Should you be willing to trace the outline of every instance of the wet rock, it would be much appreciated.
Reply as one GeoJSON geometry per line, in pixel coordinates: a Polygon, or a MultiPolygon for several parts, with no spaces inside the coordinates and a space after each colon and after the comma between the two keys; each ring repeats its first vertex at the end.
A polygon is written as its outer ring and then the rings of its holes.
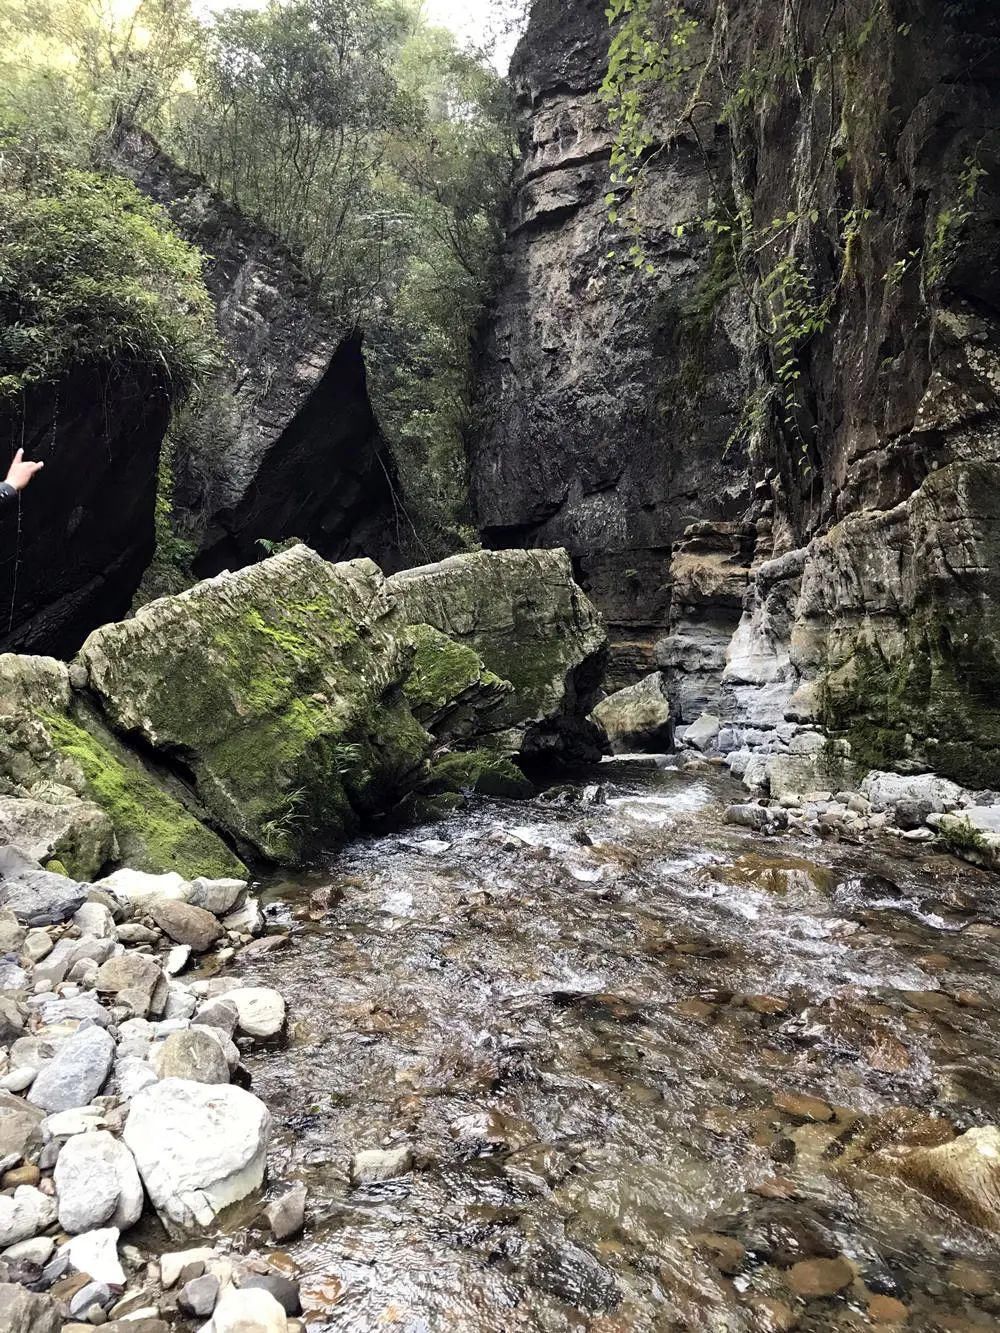
{"type": "Polygon", "coordinates": [[[60,1333],[64,1321],[56,1301],[49,1296],[29,1292],[22,1286],[0,1282],[0,1327],[7,1333],[60,1333]]]}
{"type": "Polygon", "coordinates": [[[123,1143],[104,1130],[81,1133],[69,1139],[60,1152],[54,1172],[54,1180],[58,1196],[58,1213],[60,1225],[69,1233],[92,1231],[107,1223],[123,1231],[138,1222],[143,1207],[144,1194],[133,1157],[123,1143]]]}
{"type": "Polygon", "coordinates": [[[696,1234],[693,1238],[698,1248],[714,1266],[727,1275],[733,1275],[739,1271],[746,1259],[746,1248],[733,1237],[717,1233],[705,1232],[696,1234]]]}
{"type": "Polygon", "coordinates": [[[183,1226],[208,1225],[220,1210],[258,1189],[263,1179],[271,1119],[266,1107],[250,1093],[230,1085],[209,1085],[171,1078],[144,1089],[133,1100],[123,1139],[133,1154],[150,1199],[163,1220],[183,1226]]]}
{"type": "Polygon", "coordinates": [[[229,1066],[218,1041],[206,1032],[191,1029],[170,1034],[164,1041],[153,1046],[150,1051],[149,1062],[160,1079],[186,1079],[205,1084],[223,1084],[229,1082],[229,1066]]]}
{"type": "Polygon", "coordinates": [[[830,1259],[816,1258],[800,1261],[792,1266],[785,1278],[791,1290],[805,1299],[811,1299],[834,1296],[854,1280],[854,1269],[843,1257],[830,1259]]]}
{"type": "Polygon", "coordinates": [[[951,1142],[935,1147],[914,1149],[900,1156],[895,1168],[901,1178],[922,1192],[952,1208],[970,1222],[995,1232],[1000,1232],[1000,1129],[989,1126],[971,1129],[951,1142]]]}
{"type": "Polygon", "coordinates": [[[272,1235],[276,1241],[281,1242],[297,1235],[303,1230],[305,1219],[305,1208],[307,1200],[307,1186],[300,1182],[267,1206],[265,1212],[272,1235]]]}
{"type": "Polygon", "coordinates": [[[791,1092],[779,1092],[772,1101],[776,1108],[795,1119],[820,1123],[824,1123],[833,1119],[834,1113],[831,1107],[820,1099],[803,1094],[791,1092]]]}
{"type": "Polygon", "coordinates": [[[259,1274],[251,1273],[243,1276],[239,1283],[239,1290],[260,1290],[268,1292],[278,1303],[287,1315],[298,1315],[302,1309],[298,1286],[288,1278],[278,1274],[259,1274]]]}
{"type": "Polygon", "coordinates": [[[653,751],[660,753],[671,750],[673,740],[673,724],[671,707],[663,688],[663,678],[660,673],[654,673],[635,685],[630,686],[611,695],[598,704],[591,715],[593,721],[603,728],[615,753],[653,751]]]}
{"type": "Polygon", "coordinates": [[[160,1257],[161,1278],[164,1288],[169,1289],[177,1283],[187,1268],[201,1265],[198,1275],[204,1272],[206,1262],[214,1257],[215,1251],[206,1245],[180,1251],[163,1253],[160,1257]]]}
{"type": "Polygon", "coordinates": [[[788,815],[785,809],[767,807],[756,804],[731,805],[725,810],[725,823],[751,829],[756,832],[770,833],[787,828],[788,815]]]}
{"type": "Polygon", "coordinates": [[[223,998],[237,1009],[239,1030],[248,1035],[260,1038],[269,1038],[279,1033],[285,1022],[285,1004],[281,995],[273,989],[262,987],[239,987],[226,992],[223,998]]]}
{"type": "Polygon", "coordinates": [[[97,1096],[107,1079],[114,1058],[115,1044],[108,1032],[99,1027],[82,1028],[59,1045],[53,1059],[39,1071],[28,1093],[28,1100],[50,1114],[88,1105],[97,1096]]]}
{"type": "Polygon", "coordinates": [[[0,848],[0,907],[10,908],[20,924],[28,926],[42,926],[60,923],[68,919],[83,905],[89,887],[65,876],[41,869],[38,863],[15,848],[8,846],[0,848]]]}
{"type": "Polygon", "coordinates": [[[749,1303],[755,1317],[755,1333],[791,1333],[799,1325],[799,1317],[790,1305],[773,1297],[759,1296],[751,1298],[749,1303]]]}
{"type": "Polygon", "coordinates": [[[895,1324],[902,1323],[908,1319],[909,1313],[908,1307],[901,1301],[891,1296],[876,1294],[869,1300],[867,1310],[868,1316],[872,1323],[878,1325],[895,1324]]]}
{"type": "Polygon", "coordinates": [[[199,953],[205,953],[223,934],[223,930],[216,918],[203,908],[183,902],[166,899],[161,901],[155,900],[149,905],[148,911],[158,927],[178,944],[185,945],[199,953]]]}
{"type": "Polygon", "coordinates": [[[212,1314],[218,1299],[221,1285],[218,1276],[207,1274],[187,1281],[179,1293],[177,1299],[178,1307],[182,1313],[195,1317],[206,1318],[212,1314]]]}
{"type": "Polygon", "coordinates": [[[54,1221],[56,1216],[55,1201],[32,1185],[21,1185],[16,1188],[12,1195],[0,1194],[0,1249],[34,1238],[54,1221]]]}
{"type": "Polygon", "coordinates": [[[413,1150],[408,1144],[389,1150],[368,1150],[357,1153],[352,1159],[350,1171],[352,1183],[356,1185],[376,1183],[403,1176],[412,1170],[414,1159],[413,1150]]]}
{"type": "Polygon", "coordinates": [[[920,830],[929,816],[935,813],[933,803],[927,800],[904,800],[897,804],[894,811],[894,822],[897,827],[905,831],[920,830]]]}
{"type": "Polygon", "coordinates": [[[288,1325],[287,1316],[281,1306],[269,1292],[263,1290],[230,1288],[224,1291],[218,1301],[209,1324],[205,1326],[204,1333],[287,1333],[288,1325]]]}
{"type": "Polygon", "coordinates": [[[58,1253],[68,1255],[70,1264],[77,1272],[86,1274],[94,1281],[120,1287],[125,1286],[126,1276],[118,1257],[117,1248],[120,1234],[117,1226],[92,1230],[75,1236],[58,1253]]]}

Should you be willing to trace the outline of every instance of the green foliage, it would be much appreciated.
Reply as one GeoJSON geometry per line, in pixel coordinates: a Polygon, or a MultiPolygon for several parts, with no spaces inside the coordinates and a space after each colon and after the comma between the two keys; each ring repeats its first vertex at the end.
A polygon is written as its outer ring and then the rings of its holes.
{"type": "Polygon", "coordinates": [[[937,828],[938,837],[947,849],[958,855],[971,854],[975,858],[989,855],[989,845],[981,830],[977,829],[967,818],[953,816],[943,821],[937,828]]]}
{"type": "Polygon", "coordinates": [[[162,212],[122,179],[74,170],[55,170],[43,181],[33,181],[30,188],[15,167],[4,171],[5,192],[0,197],[0,395],[14,396],[30,384],[56,380],[73,365],[145,365],[161,377],[173,396],[182,397],[214,360],[214,328],[210,305],[201,277],[201,256],[172,232],[162,212]]]}

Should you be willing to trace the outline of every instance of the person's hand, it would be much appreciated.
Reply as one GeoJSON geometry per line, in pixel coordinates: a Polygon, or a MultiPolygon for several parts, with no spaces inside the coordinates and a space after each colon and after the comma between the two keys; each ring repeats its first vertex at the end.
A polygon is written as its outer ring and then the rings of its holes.
{"type": "Polygon", "coordinates": [[[18,450],[14,457],[6,478],[7,483],[17,491],[23,491],[33,478],[45,465],[41,462],[27,462],[23,460],[24,448],[18,450]]]}

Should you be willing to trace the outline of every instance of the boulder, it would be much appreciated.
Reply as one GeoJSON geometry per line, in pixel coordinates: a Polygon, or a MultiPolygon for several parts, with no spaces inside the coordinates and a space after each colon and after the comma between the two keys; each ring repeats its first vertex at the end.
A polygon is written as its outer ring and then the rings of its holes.
{"type": "Polygon", "coordinates": [[[153,1046],[148,1061],[160,1079],[184,1079],[206,1084],[223,1084],[229,1082],[229,1066],[219,1042],[206,1032],[193,1029],[171,1033],[163,1042],[153,1046]]]}
{"type": "Polygon", "coordinates": [[[221,998],[235,1006],[238,1015],[237,1024],[239,1030],[247,1035],[260,1038],[267,1038],[276,1035],[284,1025],[286,1013],[284,1000],[278,992],[270,988],[260,987],[239,987],[226,991],[221,998]]]}
{"type": "Polygon", "coordinates": [[[756,832],[772,833],[787,828],[788,818],[786,810],[766,807],[756,804],[731,805],[726,809],[724,818],[726,823],[750,829],[756,832]]]}
{"type": "Polygon", "coordinates": [[[174,871],[154,873],[123,867],[96,883],[96,887],[129,904],[133,911],[142,912],[157,900],[188,902],[193,891],[191,883],[174,871]]]}
{"type": "Polygon", "coordinates": [[[257,854],[278,861],[297,863],[316,843],[329,844],[357,830],[361,817],[383,809],[420,776],[431,742],[410,711],[400,690],[408,668],[407,655],[387,627],[389,605],[383,574],[368,560],[333,566],[302,545],[250,568],[203,583],[183,594],[147,605],[130,621],[104,627],[89,638],[79,659],[113,724],[169,755],[183,754],[201,801],[215,822],[257,854]]]}
{"type": "Polygon", "coordinates": [[[930,773],[926,774],[907,776],[889,772],[873,771],[866,776],[861,784],[860,791],[870,802],[873,809],[877,811],[889,810],[902,803],[919,803],[929,806],[931,812],[949,812],[961,806],[966,794],[958,784],[930,773]]]}
{"type": "Polygon", "coordinates": [[[595,608],[575,582],[569,557],[563,550],[485,551],[455,556],[431,566],[403,571],[386,581],[396,623],[406,626],[429,625],[457,645],[473,649],[491,674],[514,685],[489,718],[487,735],[477,734],[508,753],[543,754],[595,759],[603,747],[603,737],[587,719],[603,676],[607,647],[607,633],[595,608]]]}
{"type": "Polygon", "coordinates": [[[1000,806],[977,806],[964,808],[959,812],[941,815],[936,823],[937,831],[952,851],[963,859],[993,870],[1000,870],[1000,806]]]}
{"type": "Polygon", "coordinates": [[[133,1154],[148,1195],[164,1223],[186,1228],[209,1225],[220,1210],[256,1191],[263,1179],[271,1119],[266,1107],[250,1093],[230,1085],[213,1086],[170,1077],[139,1092],[133,1100],[124,1132],[124,1142],[133,1154]]]}
{"type": "Polygon", "coordinates": [[[63,1230],[73,1234],[93,1230],[107,1223],[124,1231],[137,1222],[142,1212],[144,1194],[134,1160],[125,1145],[106,1131],[98,1130],[74,1135],[64,1145],[56,1162],[54,1178],[58,1199],[58,1217],[63,1230]]]}
{"type": "Polygon", "coordinates": [[[220,1288],[220,1279],[211,1273],[187,1281],[178,1294],[177,1303],[181,1312],[192,1317],[205,1318],[212,1314],[219,1296],[220,1288]]]}
{"type": "Polygon", "coordinates": [[[266,1206],[265,1213],[274,1241],[280,1243],[299,1234],[303,1229],[305,1221],[305,1208],[307,1200],[307,1186],[300,1182],[266,1206]]]}
{"type": "Polygon", "coordinates": [[[87,879],[95,878],[118,851],[112,820],[99,806],[67,792],[59,801],[46,801],[25,797],[0,796],[0,843],[17,847],[33,860],[43,863],[56,858],[72,875],[87,879]]]}
{"type": "Polygon", "coordinates": [[[22,1286],[0,1281],[0,1327],[7,1333],[59,1333],[63,1326],[64,1319],[58,1303],[50,1296],[31,1293],[22,1286]]]}
{"type": "MultiPolygon", "coordinates": [[[[235,875],[244,868],[221,840],[189,811],[186,795],[161,771],[153,772],[138,755],[114,735],[88,699],[72,691],[68,667],[54,659],[0,654],[0,789],[17,796],[53,805],[60,819],[59,808],[76,801],[98,806],[111,820],[120,858],[138,870],[178,870],[191,875],[235,875]]],[[[72,861],[64,863],[72,873],[90,878],[90,867],[72,865],[72,861]]]]}
{"type": "Polygon", "coordinates": [[[39,864],[14,847],[0,847],[0,907],[7,907],[14,913],[20,923],[30,926],[42,926],[61,923],[73,915],[85,901],[88,886],[61,875],[42,869],[39,864]]]}
{"type": "Polygon", "coordinates": [[[81,1029],[58,1045],[53,1059],[40,1070],[28,1094],[28,1100],[48,1113],[58,1112],[88,1105],[98,1094],[107,1079],[114,1058],[115,1044],[109,1033],[100,1026],[81,1029]]]}
{"type": "Polygon", "coordinates": [[[661,753],[669,751],[673,743],[673,722],[670,705],[663,688],[663,678],[660,673],[654,673],[635,685],[627,687],[603,699],[592,712],[591,719],[605,730],[614,753],[650,752],[661,753]]]}
{"type": "Polygon", "coordinates": [[[247,889],[247,881],[238,879],[210,879],[203,877],[197,877],[192,881],[189,902],[195,906],[201,907],[219,918],[234,910],[241,894],[247,889]]]}
{"type": "Polygon", "coordinates": [[[187,903],[166,899],[156,900],[149,904],[148,911],[159,928],[178,944],[187,945],[197,953],[206,952],[224,933],[216,917],[203,908],[187,903]]]}

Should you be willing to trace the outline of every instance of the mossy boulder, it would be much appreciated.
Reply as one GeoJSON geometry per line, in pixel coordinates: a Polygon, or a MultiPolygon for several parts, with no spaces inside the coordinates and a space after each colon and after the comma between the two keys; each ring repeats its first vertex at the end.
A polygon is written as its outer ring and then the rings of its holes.
{"type": "MultiPolygon", "coordinates": [[[[186,877],[239,875],[246,870],[225,844],[187,808],[165,774],[156,774],[111,734],[94,709],[72,690],[67,666],[52,658],[0,655],[0,791],[14,803],[8,806],[9,817],[22,827],[32,810],[38,817],[32,825],[39,836],[43,830],[42,814],[53,835],[48,857],[55,857],[72,877],[95,878],[107,865],[125,862],[134,868],[154,872],[175,870],[186,877]]],[[[15,844],[37,856],[39,848],[26,829],[15,844]]]]}
{"type": "MultiPolygon", "coordinates": [[[[595,702],[606,664],[607,634],[598,612],[574,580],[570,558],[563,550],[535,551],[484,551],[456,556],[433,565],[400,572],[386,581],[396,623],[405,626],[429,625],[458,647],[472,650],[493,678],[511,687],[477,723],[479,744],[515,755],[549,753],[568,758],[593,758],[603,749],[603,736],[586,717],[595,702]]],[[[472,673],[471,657],[460,670],[456,660],[455,680],[472,673]]]]}
{"type": "Polygon", "coordinates": [[[403,692],[412,654],[392,633],[384,578],[373,562],[362,560],[333,566],[302,545],[254,567],[207,581],[178,596],[151,603],[132,620],[102,628],[88,639],[78,660],[115,729],[136,736],[170,763],[184,769],[209,816],[252,855],[290,864],[302,861],[317,845],[334,843],[356,831],[367,817],[385,810],[423,778],[432,740],[414,716],[403,692]]]}

